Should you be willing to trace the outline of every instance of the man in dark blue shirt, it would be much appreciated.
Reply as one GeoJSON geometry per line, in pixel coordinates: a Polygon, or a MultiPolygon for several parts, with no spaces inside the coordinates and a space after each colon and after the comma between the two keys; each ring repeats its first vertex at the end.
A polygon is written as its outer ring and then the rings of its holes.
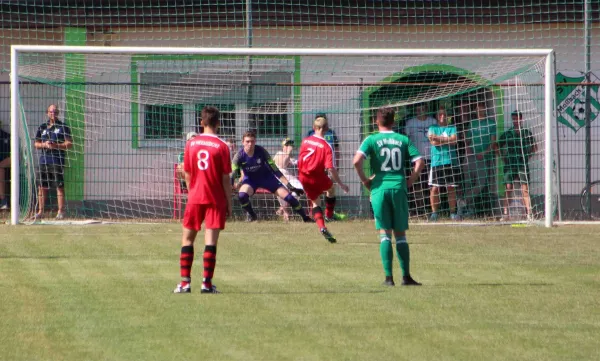
{"type": "Polygon", "coordinates": [[[10,159],[10,134],[0,129],[0,210],[5,210],[9,208],[8,201],[6,194],[6,185],[5,187],[7,169],[10,167],[11,160],[10,159]]]}
{"type": "Polygon", "coordinates": [[[275,164],[268,152],[262,147],[256,145],[256,137],[255,133],[248,131],[242,137],[243,147],[233,156],[232,167],[233,175],[234,179],[238,179],[243,171],[243,176],[239,182],[234,183],[234,188],[239,189],[238,197],[242,207],[247,214],[248,221],[254,221],[258,218],[251,205],[250,198],[258,188],[263,188],[285,200],[300,217],[306,222],[310,222],[313,220],[305,214],[304,210],[298,200],[289,193],[294,192],[297,194],[303,194],[303,191],[292,186],[289,181],[281,172],[275,164]]]}
{"type": "MultiPolygon", "coordinates": [[[[329,222],[336,220],[342,220],[346,218],[345,214],[335,213],[334,211],[336,202],[335,181],[334,184],[330,189],[325,192],[325,203],[326,207],[325,214],[325,220],[329,222]]],[[[336,160],[336,162],[339,162],[340,157],[339,140],[336,134],[332,129],[328,129],[323,138],[333,147],[336,160]]],[[[316,114],[315,120],[319,118],[327,119],[326,114],[322,113],[316,114]]],[[[307,136],[312,136],[316,132],[312,129],[307,133],[307,136]]]]}
{"type": "Polygon", "coordinates": [[[43,216],[45,201],[50,187],[55,187],[57,191],[58,211],[56,219],[64,219],[64,213],[65,196],[64,189],[64,169],[67,150],[71,148],[73,143],[70,128],[58,119],[59,109],[53,104],[48,107],[47,111],[48,121],[39,126],[36,134],[34,146],[41,151],[39,166],[38,206],[38,212],[34,218],[39,219],[43,216]]]}

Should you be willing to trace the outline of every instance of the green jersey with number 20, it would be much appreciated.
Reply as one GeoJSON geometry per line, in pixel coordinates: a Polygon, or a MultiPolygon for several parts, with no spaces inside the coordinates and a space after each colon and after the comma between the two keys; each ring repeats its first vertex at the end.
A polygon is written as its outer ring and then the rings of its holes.
{"type": "Polygon", "coordinates": [[[406,189],[406,178],[405,180],[407,160],[411,163],[421,158],[421,156],[416,148],[407,136],[391,131],[386,131],[373,134],[367,137],[361,145],[358,151],[370,160],[371,173],[376,175],[371,184],[371,191],[374,193],[381,190],[388,189],[406,189]]]}

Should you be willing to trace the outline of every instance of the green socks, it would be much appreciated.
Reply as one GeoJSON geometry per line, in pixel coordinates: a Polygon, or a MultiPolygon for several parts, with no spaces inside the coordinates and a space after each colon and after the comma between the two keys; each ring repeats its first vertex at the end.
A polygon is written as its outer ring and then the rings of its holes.
{"type": "Polygon", "coordinates": [[[403,276],[410,276],[410,255],[409,246],[404,235],[399,237],[396,237],[396,250],[397,254],[400,264],[401,271],[403,276]]]}
{"type": "Polygon", "coordinates": [[[385,234],[379,234],[380,242],[380,253],[383,267],[386,277],[392,277],[393,250],[391,242],[390,237],[385,234]]]}

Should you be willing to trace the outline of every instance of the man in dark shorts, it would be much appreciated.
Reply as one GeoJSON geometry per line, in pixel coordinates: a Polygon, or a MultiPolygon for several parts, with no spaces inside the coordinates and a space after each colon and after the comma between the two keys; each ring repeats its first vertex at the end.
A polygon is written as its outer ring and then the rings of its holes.
{"type": "Polygon", "coordinates": [[[11,163],[10,156],[10,134],[0,129],[0,210],[5,210],[9,208],[8,199],[6,196],[6,173],[9,168],[11,163]]]}

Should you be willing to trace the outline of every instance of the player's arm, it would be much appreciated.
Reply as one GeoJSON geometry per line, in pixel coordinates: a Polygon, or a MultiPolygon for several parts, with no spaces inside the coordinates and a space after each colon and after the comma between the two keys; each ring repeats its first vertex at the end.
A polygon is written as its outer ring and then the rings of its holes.
{"type": "Polygon", "coordinates": [[[375,176],[374,174],[368,178],[364,171],[364,160],[368,157],[371,152],[370,150],[371,144],[371,137],[369,136],[364,140],[354,156],[353,163],[355,169],[363,185],[368,189],[370,189],[372,180],[375,176]]]}
{"type": "Polygon", "coordinates": [[[42,141],[42,136],[41,138],[42,131],[41,127],[39,127],[36,133],[34,144],[34,147],[37,149],[41,149],[46,148],[45,144],[42,141]]]}
{"type": "Polygon", "coordinates": [[[497,154],[499,153],[499,150],[497,142],[496,132],[496,128],[495,124],[491,127],[490,144],[486,150],[485,149],[484,154],[489,152],[497,154]]]}
{"type": "Polygon", "coordinates": [[[420,177],[420,175],[425,165],[424,161],[423,159],[419,157],[418,159],[414,160],[413,164],[413,168],[411,173],[407,181],[407,187],[411,187],[420,177]]]}
{"type": "Polygon", "coordinates": [[[370,189],[371,183],[372,178],[368,178],[365,174],[363,164],[364,166],[364,161],[366,158],[366,154],[362,153],[359,149],[359,151],[357,151],[353,159],[353,164],[362,184],[368,189],[370,189]]]}
{"type": "Polygon", "coordinates": [[[349,187],[343,183],[340,177],[336,168],[329,168],[327,169],[329,174],[335,183],[337,183],[346,193],[349,191],[349,187]]]}
{"type": "Polygon", "coordinates": [[[499,155],[504,156],[508,154],[509,150],[507,149],[506,148],[506,142],[507,132],[504,132],[500,137],[497,142],[497,149],[496,153],[499,155]]]}
{"type": "Polygon", "coordinates": [[[230,177],[229,173],[223,173],[222,178],[222,186],[225,194],[227,205],[227,215],[228,217],[232,215],[232,188],[230,184],[230,177]]]}
{"type": "Polygon", "coordinates": [[[65,150],[72,148],[73,142],[73,141],[70,128],[66,126],[63,126],[63,130],[65,134],[64,137],[64,142],[56,144],[56,149],[65,150]]]}
{"type": "Polygon", "coordinates": [[[439,137],[439,141],[440,145],[444,145],[445,144],[449,145],[453,145],[457,143],[458,139],[456,134],[454,134],[450,136],[441,136],[439,137]]]}
{"type": "Polygon", "coordinates": [[[431,145],[436,146],[442,145],[441,140],[442,137],[439,136],[435,134],[434,133],[430,127],[428,130],[428,139],[431,144],[431,145]]]}
{"type": "Polygon", "coordinates": [[[328,150],[326,154],[325,161],[325,167],[333,181],[339,185],[344,191],[346,194],[349,190],[349,187],[342,182],[339,176],[339,174],[336,168],[335,169],[334,157],[333,153],[330,147],[325,149],[329,149],[328,150]]]}
{"type": "Polygon", "coordinates": [[[537,143],[536,145],[535,139],[531,133],[532,132],[527,131],[528,136],[527,139],[528,139],[528,143],[530,146],[530,153],[528,153],[532,155],[535,154],[538,150],[537,143]]]}
{"type": "Polygon", "coordinates": [[[191,167],[192,161],[190,158],[191,154],[190,153],[187,144],[186,145],[184,149],[183,162],[182,172],[183,176],[187,189],[190,189],[191,177],[191,167]]]}
{"type": "Polygon", "coordinates": [[[220,151],[222,165],[221,169],[222,175],[221,184],[223,188],[226,200],[226,214],[229,218],[232,214],[232,191],[231,182],[232,167],[231,160],[230,151],[229,147],[220,147],[219,151],[220,151]]]}
{"type": "Polygon", "coordinates": [[[494,135],[493,134],[490,138],[490,145],[486,151],[485,150],[486,154],[488,152],[499,154],[499,150],[498,145],[496,141],[496,136],[494,135]]]}
{"type": "Polygon", "coordinates": [[[233,187],[237,189],[241,180],[242,175],[243,175],[240,162],[240,152],[237,152],[234,156],[231,165],[231,170],[232,168],[230,183],[233,187]]]}
{"type": "Polygon", "coordinates": [[[409,140],[407,151],[408,153],[408,157],[410,158],[413,165],[412,171],[407,180],[407,187],[410,188],[420,177],[422,171],[425,166],[425,163],[420,154],[418,150],[414,144],[409,140]]]}
{"type": "Polygon", "coordinates": [[[262,157],[264,162],[269,166],[271,170],[275,175],[278,179],[285,178],[279,169],[279,168],[272,158],[268,152],[268,151],[263,148],[262,151],[263,155],[262,157]]]}

